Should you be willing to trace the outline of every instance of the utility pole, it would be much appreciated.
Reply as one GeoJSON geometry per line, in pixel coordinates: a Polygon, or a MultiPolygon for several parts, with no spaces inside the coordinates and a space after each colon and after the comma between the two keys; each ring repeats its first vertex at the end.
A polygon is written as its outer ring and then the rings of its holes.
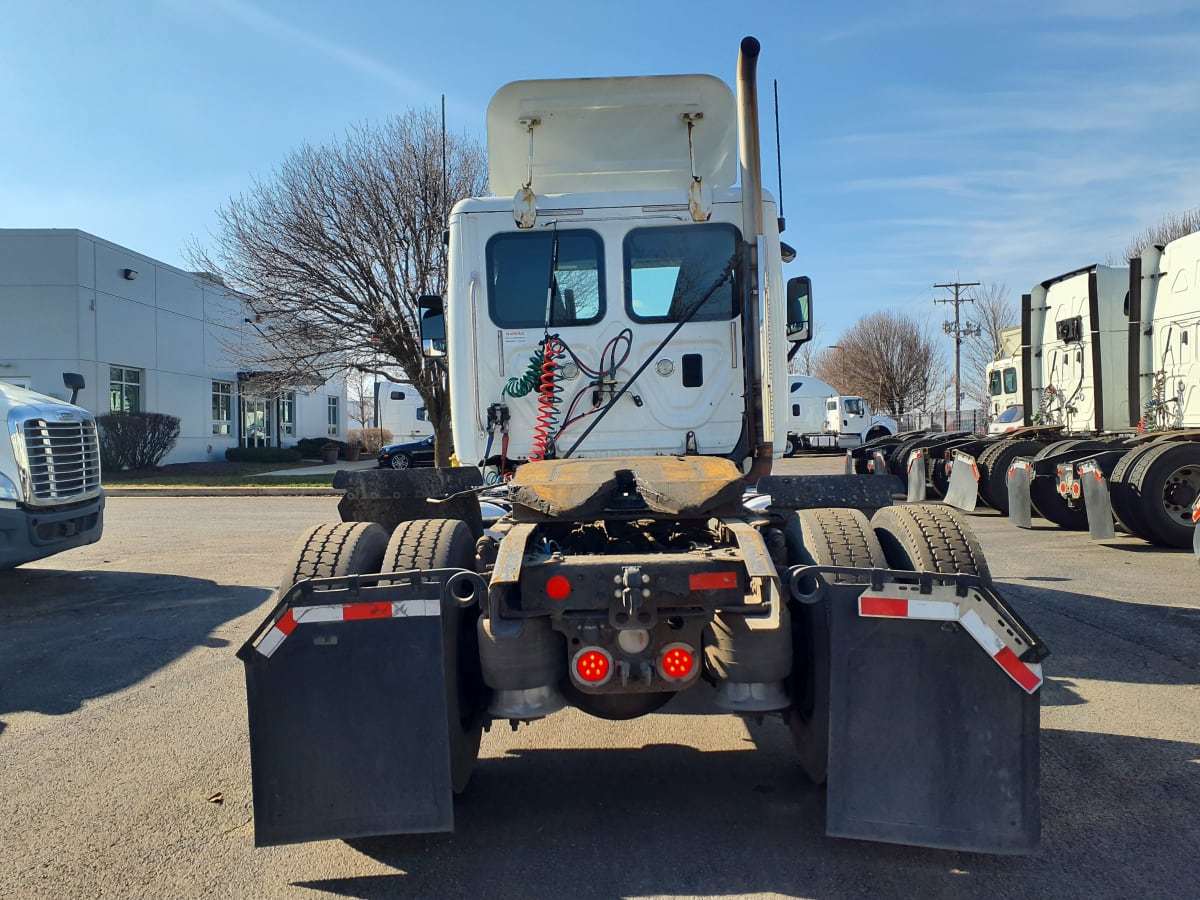
{"type": "Polygon", "coordinates": [[[980,285],[980,283],[955,283],[935,284],[934,288],[953,289],[953,298],[935,299],[934,303],[954,303],[954,322],[947,320],[943,322],[943,333],[953,337],[955,342],[954,365],[955,430],[960,430],[961,424],[960,351],[963,337],[980,336],[981,329],[978,324],[968,323],[964,325],[960,323],[960,304],[967,302],[974,302],[974,298],[963,297],[960,293],[961,289],[980,285]]]}

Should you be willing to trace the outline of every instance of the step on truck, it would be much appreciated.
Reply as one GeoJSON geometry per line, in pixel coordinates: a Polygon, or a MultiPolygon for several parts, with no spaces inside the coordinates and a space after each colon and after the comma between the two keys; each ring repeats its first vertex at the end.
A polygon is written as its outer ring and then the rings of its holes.
{"type": "MultiPolygon", "coordinates": [[[[738,58],[737,100],[722,80],[702,75],[515,82],[498,90],[487,111],[491,196],[462,200],[449,215],[449,274],[445,296],[422,298],[422,338],[430,364],[447,364],[456,452],[469,466],[430,470],[339,473],[341,521],[311,528],[287,557],[276,606],[239,650],[246,674],[256,843],[452,831],[456,801],[464,803],[485,727],[536,722],[569,707],[612,721],[651,715],[686,690],[718,714],[773,718],[790,731],[802,772],[827,789],[826,829],[835,836],[1002,853],[1031,851],[1038,843],[1039,697],[1046,646],[997,593],[978,542],[956,511],[930,505],[893,506],[891,479],[772,476],[771,461],[786,443],[787,348],[811,336],[811,283],[804,277],[782,280],[778,210],[761,188],[755,71],[760,45],[747,37],[738,58]],[[498,472],[505,483],[481,503],[485,474],[498,472]]],[[[478,778],[522,761],[490,760],[478,778]]]]}
{"type": "Polygon", "coordinates": [[[0,571],[100,540],[103,529],[104,494],[101,481],[98,435],[94,415],[73,403],[84,384],[81,375],[66,372],[63,383],[73,391],[71,404],[0,380],[0,420],[4,425],[4,440],[0,440],[0,571]]]}

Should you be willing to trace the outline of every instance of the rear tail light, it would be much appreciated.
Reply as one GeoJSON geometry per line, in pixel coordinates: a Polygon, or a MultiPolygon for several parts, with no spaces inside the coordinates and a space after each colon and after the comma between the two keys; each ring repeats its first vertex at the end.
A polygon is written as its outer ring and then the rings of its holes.
{"type": "Polygon", "coordinates": [[[613,672],[613,663],[611,655],[604,649],[592,646],[584,648],[577,652],[573,660],[572,667],[574,676],[585,685],[598,686],[605,684],[611,677],[613,672]]]}
{"type": "Polygon", "coordinates": [[[665,646],[659,656],[658,665],[659,673],[666,680],[675,682],[686,681],[698,672],[694,649],[689,645],[681,643],[676,643],[665,646]]]}

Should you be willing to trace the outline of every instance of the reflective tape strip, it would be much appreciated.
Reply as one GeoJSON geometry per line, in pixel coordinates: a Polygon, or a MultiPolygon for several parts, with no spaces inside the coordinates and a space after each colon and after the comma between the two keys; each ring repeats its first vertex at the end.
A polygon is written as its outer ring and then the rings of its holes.
{"type": "MultiPolygon", "coordinates": [[[[1002,635],[989,626],[974,607],[984,608],[993,614],[990,605],[974,590],[961,600],[953,596],[953,589],[946,586],[934,586],[934,594],[943,593],[948,599],[930,599],[928,595],[905,597],[865,591],[858,596],[859,615],[863,617],[899,618],[934,621],[954,621],[959,623],[997,664],[1027,693],[1035,692],[1043,681],[1041,665],[1024,663],[1002,635]]],[[[1017,638],[1012,638],[1019,647],[1022,642],[1017,638]]]]}
{"type": "Polygon", "coordinates": [[[1192,513],[1192,521],[1195,523],[1200,523],[1200,501],[1199,499],[1195,505],[1194,505],[1192,513]]]}
{"type": "Polygon", "coordinates": [[[1028,693],[1033,693],[1042,683],[1041,668],[1039,664],[1027,664],[1021,661],[996,633],[991,630],[974,610],[969,610],[960,617],[960,623],[1009,676],[1028,693]]]}
{"type": "Polygon", "coordinates": [[[262,655],[269,658],[299,624],[308,624],[393,618],[440,616],[441,602],[436,597],[416,600],[388,602],[374,602],[298,607],[286,610],[259,642],[255,649],[262,655]]]}
{"type": "Polygon", "coordinates": [[[738,586],[736,572],[711,572],[691,574],[689,578],[689,587],[691,591],[712,590],[735,588],[738,586]]]}
{"type": "Polygon", "coordinates": [[[957,621],[959,616],[957,604],[953,602],[912,598],[898,598],[870,595],[859,595],[859,614],[865,617],[884,617],[944,621],[957,621]]]}

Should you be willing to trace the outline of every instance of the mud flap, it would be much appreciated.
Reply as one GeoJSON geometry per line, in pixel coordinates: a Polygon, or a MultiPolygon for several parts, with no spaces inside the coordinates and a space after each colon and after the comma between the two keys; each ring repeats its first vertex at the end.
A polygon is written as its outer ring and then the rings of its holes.
{"type": "Polygon", "coordinates": [[[442,597],[456,578],[480,581],[470,587],[482,597],[483,583],[473,574],[454,570],[414,573],[407,581],[370,585],[363,576],[302,582],[290,590],[238,653],[246,673],[256,847],[313,840],[454,830],[441,613],[442,597]]]}
{"type": "Polygon", "coordinates": [[[923,450],[915,449],[910,452],[907,462],[907,493],[906,498],[908,502],[923,502],[926,498],[926,469],[923,450]]]}
{"type": "Polygon", "coordinates": [[[871,457],[873,462],[872,470],[872,474],[876,476],[881,476],[890,477],[890,474],[887,462],[887,454],[885,450],[877,449],[872,451],[871,457]]]}
{"type": "Polygon", "coordinates": [[[1194,525],[1193,538],[1193,547],[1194,553],[1198,561],[1200,561],[1200,496],[1198,496],[1194,502],[1192,508],[1192,520],[1194,525]]]}
{"type": "Polygon", "coordinates": [[[1102,469],[1095,461],[1088,460],[1079,464],[1077,469],[1082,488],[1083,501],[1087,517],[1090,539],[1095,540],[1115,540],[1115,526],[1107,480],[1102,469]]]}
{"type": "Polygon", "coordinates": [[[945,498],[945,504],[970,512],[974,511],[977,505],[979,472],[974,456],[954,449],[951,454],[952,463],[948,488],[945,498]]]}
{"type": "MultiPolygon", "coordinates": [[[[989,853],[1026,853],[1035,850],[1040,840],[1039,778],[1040,660],[1048,652],[991,590],[975,579],[957,576],[958,590],[971,583],[967,596],[958,596],[954,587],[923,585],[825,585],[831,600],[832,653],[827,833],[832,836],[989,853]],[[876,612],[867,612],[867,601],[876,604],[876,612]]],[[[873,579],[906,577],[875,571],[873,579]]]]}
{"type": "Polygon", "coordinates": [[[1034,476],[1031,460],[1025,458],[1017,458],[1011,464],[1007,473],[1006,480],[1009,508],[1008,516],[1011,523],[1019,528],[1031,529],[1031,483],[1034,476]]]}

